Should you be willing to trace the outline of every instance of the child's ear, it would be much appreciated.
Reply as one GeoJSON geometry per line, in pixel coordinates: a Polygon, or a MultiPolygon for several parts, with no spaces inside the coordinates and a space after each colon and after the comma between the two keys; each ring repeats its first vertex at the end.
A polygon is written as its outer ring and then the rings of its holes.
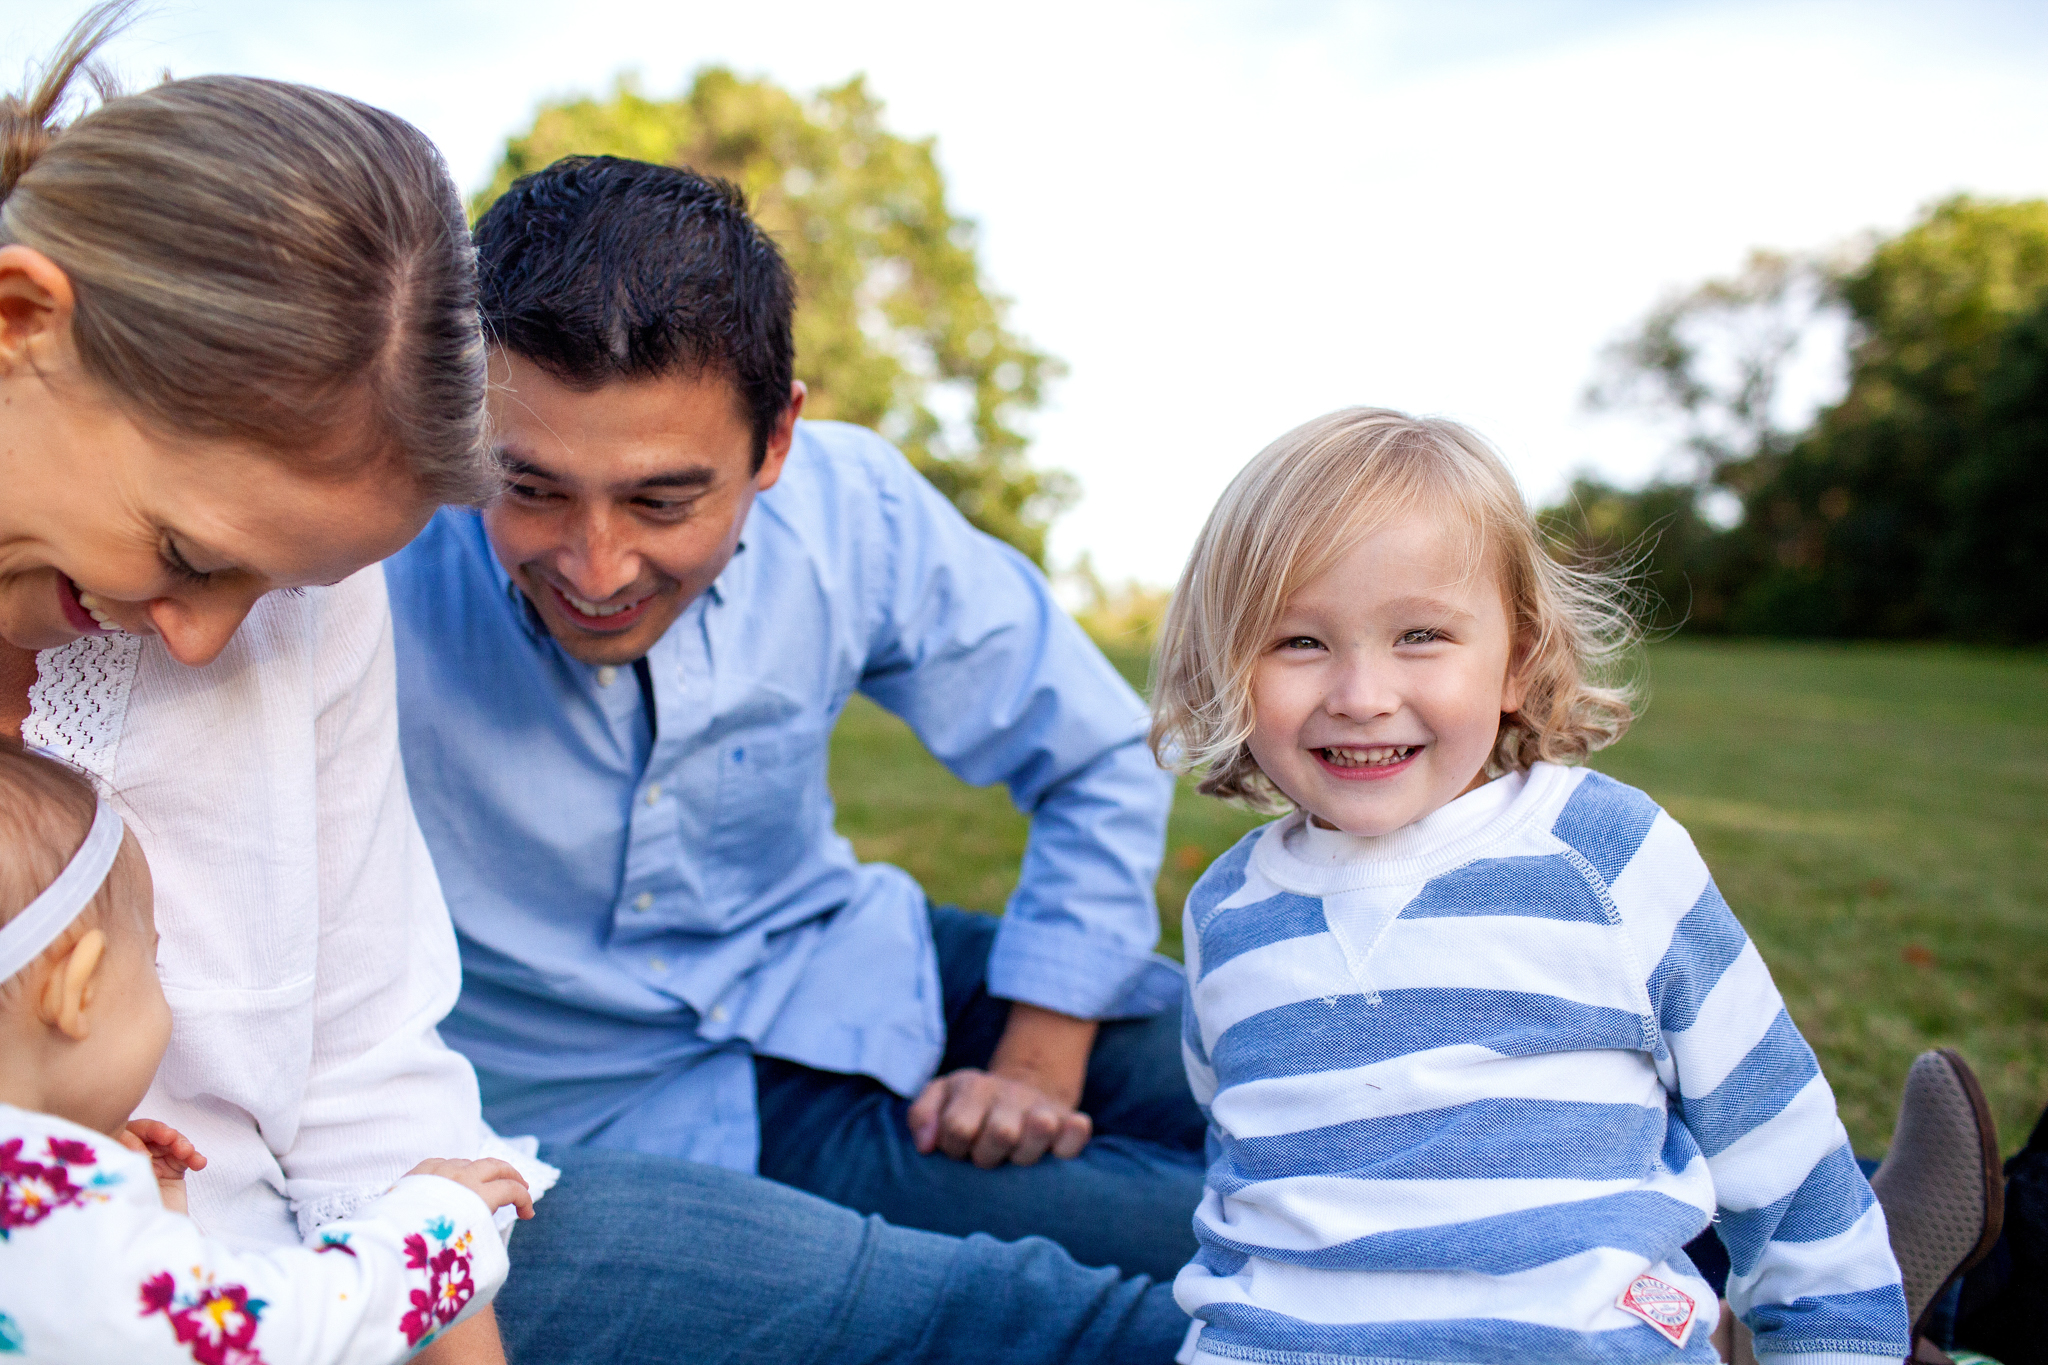
{"type": "Polygon", "coordinates": [[[1503,714],[1518,713],[1527,697],[1527,681],[1533,650],[1533,642],[1525,639],[1518,642],[1511,655],[1502,688],[1500,709],[1503,714]]]}
{"type": "Polygon", "coordinates": [[[87,1015],[98,995],[97,971],[104,958],[107,942],[105,932],[95,927],[81,937],[47,974],[39,1003],[39,1014],[43,1021],[76,1042],[84,1041],[91,1032],[87,1015]]]}

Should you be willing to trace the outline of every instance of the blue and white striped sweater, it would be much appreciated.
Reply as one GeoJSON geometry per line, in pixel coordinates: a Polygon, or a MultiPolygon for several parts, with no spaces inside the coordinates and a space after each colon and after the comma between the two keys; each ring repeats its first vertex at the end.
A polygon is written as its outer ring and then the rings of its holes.
{"type": "Polygon", "coordinates": [[[1797,1362],[1902,1358],[1909,1351],[1904,1300],[1881,1213],[1849,1150],[1831,1092],[1757,955],[1682,828],[1643,794],[1588,770],[1544,765],[1488,785],[1386,839],[1366,841],[1306,828],[1299,814],[1252,833],[1209,868],[1188,898],[1185,927],[1189,990],[1184,1049],[1192,1085],[1211,1120],[1209,1184],[1195,1223],[1202,1250],[1176,1281],[1176,1297],[1203,1325],[1192,1359],[1322,1363],[1713,1360],[1714,1295],[1681,1251],[1718,1210],[1733,1266],[1727,1295],[1755,1332],[1758,1353],[1797,1362]],[[1645,1274],[1695,1304],[1682,1347],[1617,1302],[1645,1274]]]}

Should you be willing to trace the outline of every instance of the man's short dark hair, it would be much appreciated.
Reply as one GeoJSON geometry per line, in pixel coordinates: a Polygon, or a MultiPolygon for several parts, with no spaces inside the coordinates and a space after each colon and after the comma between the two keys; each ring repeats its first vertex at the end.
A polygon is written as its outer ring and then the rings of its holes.
{"type": "Polygon", "coordinates": [[[774,425],[788,405],[793,372],[794,279],[777,247],[749,216],[743,192],[729,182],[682,169],[606,156],[571,156],[515,181],[475,225],[483,322],[492,343],[526,358],[571,387],[589,390],[618,379],[723,374],[734,382],[752,429],[757,469],[774,425]]]}

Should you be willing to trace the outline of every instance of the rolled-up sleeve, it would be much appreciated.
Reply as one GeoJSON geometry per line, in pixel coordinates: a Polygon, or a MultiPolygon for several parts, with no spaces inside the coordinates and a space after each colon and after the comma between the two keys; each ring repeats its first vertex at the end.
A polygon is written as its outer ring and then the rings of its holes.
{"type": "Polygon", "coordinates": [[[330,593],[319,622],[316,676],[328,687],[316,724],[320,943],[315,988],[311,1063],[295,1135],[278,1157],[301,1233],[352,1214],[426,1157],[511,1156],[483,1122],[476,1079],[468,1060],[442,1044],[436,1027],[455,1002],[461,978],[457,946],[434,868],[411,806],[399,754],[391,624],[381,571],[372,568],[330,593]]]}
{"type": "Polygon", "coordinates": [[[895,451],[876,452],[884,562],[864,578],[875,587],[861,690],[906,721],[934,755],[958,777],[974,786],[1002,782],[1031,824],[1019,885],[1009,900],[988,968],[989,989],[996,995],[1091,1019],[1153,1013],[1179,990],[1152,952],[1160,934],[1155,891],[1174,785],[1148,752],[1146,706],[1055,600],[1042,573],[1015,550],[976,530],[895,451]]]}

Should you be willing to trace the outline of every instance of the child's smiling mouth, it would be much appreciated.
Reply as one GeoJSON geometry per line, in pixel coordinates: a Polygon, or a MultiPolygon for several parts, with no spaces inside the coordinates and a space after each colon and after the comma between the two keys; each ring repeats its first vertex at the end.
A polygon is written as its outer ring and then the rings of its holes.
{"type": "Polygon", "coordinates": [[[1311,750],[1325,770],[1335,776],[1350,779],[1386,777],[1404,768],[1426,747],[1420,744],[1404,745],[1346,746],[1323,746],[1311,750]]]}

